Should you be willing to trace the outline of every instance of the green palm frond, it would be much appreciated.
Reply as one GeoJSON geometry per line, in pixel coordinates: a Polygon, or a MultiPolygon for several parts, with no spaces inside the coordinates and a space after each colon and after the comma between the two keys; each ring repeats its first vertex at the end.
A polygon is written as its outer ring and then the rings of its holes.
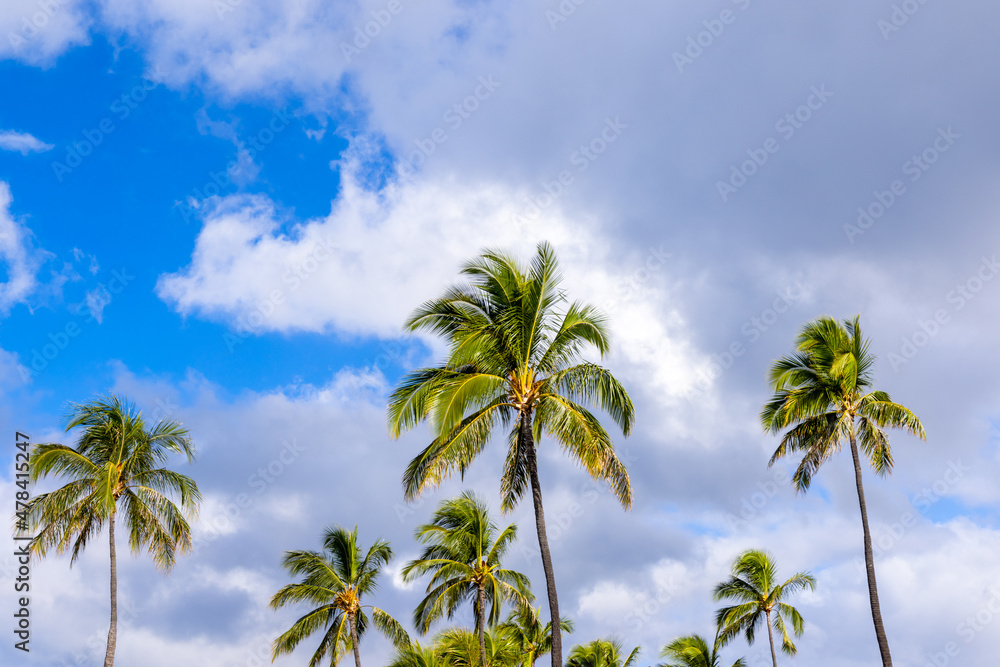
{"type": "Polygon", "coordinates": [[[499,623],[503,605],[508,602],[516,607],[527,605],[532,599],[528,577],[518,572],[502,568],[501,561],[518,534],[515,526],[511,525],[501,531],[491,518],[487,506],[471,492],[467,491],[459,497],[442,501],[432,517],[431,523],[418,527],[415,538],[426,546],[420,556],[403,567],[402,576],[406,582],[430,574],[425,596],[414,611],[414,626],[422,633],[426,633],[434,622],[445,615],[451,619],[459,607],[470,604],[474,607],[476,630],[499,623]],[[479,609],[480,591],[485,601],[485,608],[479,609]]]}
{"type": "Polygon", "coordinates": [[[119,396],[111,395],[80,404],[71,404],[66,430],[80,429],[76,447],[52,443],[34,445],[29,458],[29,478],[33,483],[52,475],[70,480],[62,488],[34,497],[27,506],[27,533],[35,536],[30,546],[34,553],[44,557],[52,548],[59,554],[71,550],[72,565],[92,538],[101,533],[114,514],[124,522],[133,553],[148,551],[159,568],[167,570],[173,567],[175,553],[190,551],[191,533],[187,518],[195,518],[202,497],[195,482],[189,477],[163,467],[171,455],[181,454],[190,462],[194,457],[194,446],[187,430],[175,421],[162,421],[149,428],[134,404],[119,396]]]}
{"type": "Polygon", "coordinates": [[[613,454],[613,445],[596,416],[579,413],[577,402],[600,407],[627,436],[635,420],[634,407],[625,389],[609,371],[595,364],[578,362],[584,346],[592,346],[603,355],[611,346],[605,316],[593,306],[575,301],[560,312],[555,309],[566,300],[560,288],[561,275],[552,245],[541,242],[529,266],[521,266],[509,252],[490,248],[462,267],[469,284],[447,289],[443,297],[424,303],[413,312],[404,325],[408,331],[425,331],[444,337],[450,345],[449,357],[441,367],[420,369],[405,375],[390,397],[387,422],[393,438],[427,421],[435,438],[407,467],[403,481],[405,496],[410,500],[455,473],[463,473],[484,447],[496,426],[511,427],[510,450],[502,481],[503,511],[510,511],[527,488],[526,452],[517,435],[523,417],[532,421],[535,434],[544,431],[560,441],[596,478],[608,481],[626,508],[631,502],[631,486],[623,465],[613,454]],[[544,401],[555,396],[569,401],[576,415],[565,415],[555,408],[547,409],[552,418],[533,419],[537,410],[545,417],[544,401]],[[525,405],[517,399],[530,390],[535,397],[525,405]]]}
{"type": "MultiPolygon", "coordinates": [[[[663,647],[659,656],[669,661],[661,664],[657,667],[719,667],[718,642],[712,648],[702,636],[694,634],[677,638],[663,647]]],[[[733,663],[732,667],[746,667],[744,659],[740,659],[733,663]]]]}
{"type": "Polygon", "coordinates": [[[303,641],[324,628],[324,634],[309,664],[316,665],[328,658],[331,665],[336,665],[345,654],[354,649],[351,633],[351,621],[355,622],[359,642],[366,632],[369,621],[365,609],[370,607],[373,625],[399,649],[404,649],[410,645],[409,637],[401,625],[382,609],[363,604],[363,598],[377,591],[379,577],[393,556],[389,543],[379,539],[363,553],[358,541],[358,529],[349,530],[340,526],[330,526],[323,531],[323,551],[306,550],[286,551],[281,563],[291,576],[301,580],[284,586],[272,596],[269,606],[275,610],[290,605],[307,604],[314,607],[295,622],[292,627],[277,638],[272,645],[272,659],[290,653],[303,641]]]}
{"type": "Polygon", "coordinates": [[[570,667],[630,667],[637,659],[640,652],[639,646],[632,649],[627,656],[623,656],[623,646],[621,641],[598,639],[586,644],[575,646],[570,652],[566,665],[570,667]]]}
{"type": "Polygon", "coordinates": [[[793,656],[796,650],[787,631],[786,620],[790,623],[794,636],[800,636],[804,629],[804,622],[799,612],[782,600],[804,588],[815,589],[815,578],[806,572],[797,573],[783,583],[777,583],[776,566],[773,556],[769,552],[760,550],[746,550],[733,561],[731,578],[715,586],[714,600],[734,600],[737,604],[719,609],[716,615],[717,629],[716,649],[725,646],[740,634],[744,634],[748,644],[753,644],[758,631],[769,622],[782,638],[783,650],[793,656]]]}
{"type": "Polygon", "coordinates": [[[876,473],[882,475],[890,473],[893,463],[891,450],[883,428],[901,428],[918,437],[925,438],[923,426],[913,413],[903,406],[892,402],[886,392],[870,390],[875,357],[871,354],[869,342],[862,337],[859,317],[839,323],[830,317],[822,317],[805,325],[797,340],[797,354],[777,360],[771,367],[768,378],[774,393],[761,411],[761,422],[765,431],[777,433],[790,426],[771,459],[771,463],[793,452],[805,452],[794,480],[798,489],[803,492],[821,465],[846,442],[857,440],[876,473]]]}

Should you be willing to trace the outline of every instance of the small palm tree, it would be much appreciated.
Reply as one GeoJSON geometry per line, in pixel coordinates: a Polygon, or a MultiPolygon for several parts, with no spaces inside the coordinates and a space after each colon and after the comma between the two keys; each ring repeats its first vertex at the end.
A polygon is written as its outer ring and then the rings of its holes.
{"type": "Polygon", "coordinates": [[[453,627],[442,631],[435,636],[434,646],[444,667],[514,667],[521,663],[522,655],[516,642],[499,632],[497,628],[491,628],[485,635],[485,657],[483,656],[478,633],[462,628],[453,627]]]}
{"type": "Polygon", "coordinates": [[[316,606],[301,617],[272,643],[272,659],[291,652],[305,639],[319,630],[324,630],[319,646],[308,663],[309,667],[316,667],[327,657],[334,666],[348,650],[353,650],[356,667],[360,667],[359,641],[368,627],[368,618],[364,610],[370,609],[374,626],[398,648],[407,648],[410,643],[408,635],[399,623],[381,608],[362,604],[362,598],[377,591],[379,574],[393,556],[388,541],[377,540],[363,556],[357,541],[357,526],[351,532],[339,526],[325,529],[322,552],[310,551],[287,551],[282,563],[293,577],[302,576],[302,581],[284,586],[271,598],[270,605],[274,610],[290,604],[306,602],[316,606]]]}
{"type": "Polygon", "coordinates": [[[419,527],[416,533],[416,538],[427,546],[419,558],[407,564],[402,571],[404,580],[409,581],[429,572],[433,575],[427,586],[427,595],[414,611],[414,624],[420,632],[426,633],[432,623],[446,613],[450,619],[458,607],[467,600],[472,600],[482,660],[486,662],[485,628],[499,623],[503,602],[526,606],[533,599],[527,577],[515,571],[501,568],[501,560],[516,538],[517,530],[513,523],[497,536],[498,527],[490,518],[487,507],[468,490],[458,498],[442,502],[430,523],[419,527]]]}
{"type": "Polygon", "coordinates": [[[388,666],[389,667],[446,667],[446,664],[440,654],[440,650],[434,645],[427,647],[421,646],[419,642],[415,642],[407,647],[397,649],[388,666]]]}
{"type": "Polygon", "coordinates": [[[69,482],[58,490],[36,496],[28,502],[21,532],[35,537],[29,544],[30,552],[43,558],[52,548],[59,554],[71,549],[71,567],[91,540],[107,527],[110,546],[110,622],[104,666],[111,667],[114,663],[117,635],[117,574],[116,527],[119,522],[126,532],[133,555],[147,550],[160,570],[169,571],[174,566],[176,554],[190,551],[192,544],[190,527],[181,508],[191,517],[195,516],[202,496],[191,478],[163,467],[172,453],[183,455],[190,463],[194,457],[194,447],[188,431],[175,421],[160,421],[150,428],[134,405],[122,397],[112,395],[81,404],[72,404],[66,431],[82,427],[76,448],[59,444],[36,444],[29,457],[29,478],[33,483],[51,474],[69,478],[69,482]],[[179,509],[172,498],[179,498],[179,509]]]}
{"type": "Polygon", "coordinates": [[[637,659],[641,648],[635,647],[626,658],[622,656],[623,648],[622,642],[615,640],[595,640],[587,644],[575,646],[570,652],[566,667],[631,667],[637,659]]]}
{"type": "Polygon", "coordinates": [[[863,486],[859,447],[878,476],[888,475],[892,470],[893,457],[884,428],[901,428],[922,439],[926,437],[922,423],[909,409],[892,401],[886,392],[872,389],[872,374],[875,358],[869,350],[869,342],[863,337],[858,316],[841,324],[829,317],[821,317],[805,326],[797,339],[797,354],[779,359],[771,368],[768,380],[775,392],[760,414],[764,431],[778,433],[788,427],[770,461],[768,466],[787,455],[801,451],[802,458],[793,478],[797,491],[805,492],[818,468],[840,450],[845,441],[850,444],[862,524],[866,570],[873,621],[883,667],[891,667],[892,661],[880,610],[874,566],[874,558],[863,486]]]}
{"type": "MultiPolygon", "coordinates": [[[[663,647],[660,656],[670,662],[662,663],[658,667],[720,667],[720,657],[718,651],[720,647],[717,636],[711,650],[705,640],[699,635],[695,634],[678,638],[663,647]]],[[[741,658],[733,663],[732,667],[747,667],[745,659],[741,658]]]]}
{"type": "MultiPolygon", "coordinates": [[[[405,376],[391,396],[388,413],[390,434],[396,438],[423,421],[429,421],[435,439],[407,466],[402,483],[409,501],[456,472],[464,472],[487,444],[496,426],[507,428],[508,452],[501,480],[502,511],[511,512],[526,491],[530,490],[551,621],[560,618],[556,585],[546,531],[536,452],[543,432],[556,440],[570,457],[582,465],[593,478],[607,482],[624,508],[632,506],[632,491],[627,470],[617,456],[609,434],[585,404],[599,405],[627,436],[634,422],[634,408],[626,390],[608,370],[579,359],[584,345],[593,345],[602,356],[611,347],[605,316],[592,305],[574,302],[557,311],[565,299],[554,249],[547,243],[541,243],[529,268],[523,268],[511,255],[491,250],[465,265],[461,273],[471,278],[471,285],[449,289],[442,297],[421,305],[404,324],[408,331],[429,331],[445,338],[451,347],[447,360],[438,367],[420,369],[405,376]]],[[[561,631],[558,622],[552,628],[552,667],[562,667],[561,631]]]]}
{"type": "MultiPolygon", "coordinates": [[[[534,667],[536,659],[551,652],[552,635],[551,630],[551,622],[541,623],[539,609],[531,606],[521,606],[511,611],[504,623],[499,626],[500,631],[515,641],[523,657],[523,667],[534,667]]],[[[570,634],[573,630],[573,623],[570,619],[562,618],[560,624],[562,632],[570,634]]]]}
{"type": "Polygon", "coordinates": [[[788,633],[788,623],[796,637],[801,636],[804,628],[804,622],[799,612],[793,606],[781,601],[795,592],[803,588],[815,589],[815,579],[808,573],[797,573],[782,584],[777,584],[776,567],[773,557],[767,551],[749,550],[738,556],[733,565],[731,578],[716,587],[714,595],[715,600],[737,600],[738,604],[720,609],[717,613],[717,623],[719,628],[718,645],[723,646],[740,633],[744,633],[749,644],[754,642],[756,631],[762,623],[767,627],[773,666],[777,667],[777,662],[772,628],[782,635],[782,651],[792,657],[798,652],[788,633]]]}

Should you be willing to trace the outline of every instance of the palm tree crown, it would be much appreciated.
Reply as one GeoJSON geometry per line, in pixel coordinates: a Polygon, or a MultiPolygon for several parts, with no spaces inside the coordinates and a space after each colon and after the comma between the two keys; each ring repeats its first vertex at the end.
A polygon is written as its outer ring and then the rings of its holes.
{"type": "Polygon", "coordinates": [[[717,617],[719,632],[717,643],[722,647],[740,633],[744,633],[748,643],[753,644],[757,630],[762,624],[767,627],[773,664],[777,665],[772,628],[780,633],[782,640],[782,651],[791,657],[798,652],[788,633],[789,623],[795,636],[801,636],[804,628],[804,622],[800,613],[793,606],[781,601],[802,588],[815,589],[815,579],[808,573],[797,573],[782,584],[777,584],[776,567],[773,557],[768,552],[759,550],[747,550],[734,561],[731,578],[716,587],[714,594],[715,600],[735,600],[737,604],[718,610],[717,617]]]}
{"type": "MultiPolygon", "coordinates": [[[[533,667],[537,658],[547,654],[551,651],[552,637],[551,622],[541,623],[539,609],[531,606],[523,605],[511,611],[504,623],[499,626],[500,631],[515,641],[523,658],[523,667],[533,667]]],[[[573,633],[573,621],[564,617],[560,622],[562,633],[573,633]]]]}
{"type": "Polygon", "coordinates": [[[160,421],[150,428],[135,405],[122,397],[112,395],[81,404],[72,404],[66,430],[83,429],[75,448],[59,444],[38,444],[32,450],[29,461],[29,478],[33,483],[51,474],[69,478],[69,482],[57,490],[35,496],[27,503],[24,532],[35,536],[30,543],[31,552],[43,557],[53,548],[59,554],[71,549],[71,566],[92,539],[108,527],[111,565],[111,618],[105,662],[106,667],[113,665],[117,635],[117,560],[115,540],[116,521],[121,521],[126,530],[131,550],[135,555],[146,549],[160,570],[167,571],[174,567],[176,555],[190,551],[192,543],[191,531],[185,513],[194,518],[202,496],[191,478],[164,467],[171,455],[182,454],[190,463],[194,457],[194,447],[188,431],[175,421],[160,421]],[[173,501],[179,499],[180,509],[173,501]]]}
{"type": "Polygon", "coordinates": [[[891,473],[893,458],[884,427],[901,428],[921,438],[925,438],[923,426],[910,410],[892,401],[885,391],[872,390],[872,371],[876,358],[869,352],[869,342],[863,338],[858,317],[841,325],[831,318],[822,317],[806,326],[797,339],[798,353],[778,360],[771,368],[768,380],[775,393],[760,413],[764,430],[776,434],[793,425],[784,435],[769,464],[794,452],[802,452],[803,456],[792,479],[799,491],[807,490],[815,473],[845,442],[858,443],[878,476],[891,473]]]}
{"type": "Polygon", "coordinates": [[[369,621],[364,609],[370,609],[374,626],[399,648],[409,647],[409,637],[400,624],[381,608],[362,604],[362,598],[375,592],[378,587],[378,577],[393,555],[389,543],[383,540],[376,541],[363,556],[357,540],[357,527],[351,532],[340,526],[325,529],[322,551],[287,551],[282,564],[293,577],[302,577],[301,581],[284,586],[272,598],[270,606],[276,609],[290,604],[307,603],[316,606],[301,617],[273,642],[272,659],[291,652],[310,635],[323,629],[323,636],[308,665],[315,667],[327,657],[334,666],[346,652],[353,649],[356,667],[360,667],[359,641],[367,629],[369,621]]]}
{"type": "Polygon", "coordinates": [[[769,383],[775,392],[760,414],[764,431],[778,433],[788,427],[768,465],[794,452],[802,452],[802,458],[793,477],[796,488],[802,493],[808,488],[814,473],[847,442],[850,446],[862,523],[866,570],[873,621],[883,667],[891,667],[892,662],[879,604],[873,554],[862,477],[859,447],[878,476],[892,472],[893,458],[884,427],[901,428],[922,439],[926,437],[921,421],[908,409],[892,401],[886,392],[872,389],[872,372],[875,360],[869,349],[869,342],[863,337],[858,317],[839,323],[831,317],[821,317],[805,326],[797,339],[797,353],[778,360],[770,370],[769,383]]]}
{"type": "MultiPolygon", "coordinates": [[[[402,479],[406,497],[410,500],[455,472],[463,473],[484,448],[496,426],[508,428],[508,450],[501,481],[502,511],[509,512],[530,487],[551,618],[560,619],[553,569],[546,534],[535,447],[544,431],[596,479],[606,481],[624,507],[631,507],[632,493],[629,476],[601,422],[583,404],[599,405],[627,436],[634,421],[634,408],[626,391],[607,369],[578,359],[587,343],[604,355],[610,344],[605,318],[595,307],[575,301],[558,310],[565,300],[554,251],[548,243],[540,243],[530,267],[525,268],[503,251],[489,251],[464,266],[462,272],[471,282],[466,286],[450,288],[442,297],[421,305],[404,324],[409,331],[428,331],[446,338],[451,348],[442,366],[417,370],[404,377],[390,399],[388,414],[391,435],[395,437],[427,420],[435,439],[409,463],[402,479]]],[[[553,667],[562,667],[561,635],[558,623],[553,628],[553,667]]]]}
{"type": "MultiPolygon", "coordinates": [[[[720,657],[718,653],[719,646],[718,637],[711,649],[705,639],[699,635],[695,634],[678,638],[663,647],[660,656],[670,662],[662,663],[658,667],[720,667],[720,657]]],[[[733,663],[732,667],[746,667],[745,659],[741,658],[733,663]]]]}
{"type": "Polygon", "coordinates": [[[406,582],[427,573],[432,573],[426,596],[414,611],[414,623],[419,631],[426,632],[433,622],[445,614],[450,618],[465,601],[472,601],[482,657],[485,662],[485,626],[499,624],[504,601],[519,605],[528,605],[533,598],[527,577],[520,573],[500,567],[503,557],[516,539],[517,529],[513,524],[498,534],[498,527],[491,519],[484,503],[467,491],[458,498],[444,501],[435,513],[431,523],[417,528],[417,539],[427,545],[420,557],[406,565],[401,573],[406,582]]]}
{"type": "Polygon", "coordinates": [[[449,627],[436,635],[434,645],[442,662],[445,667],[514,667],[520,664],[523,657],[516,642],[494,628],[485,633],[485,657],[483,657],[482,648],[476,633],[460,627],[449,627]]]}
{"type": "Polygon", "coordinates": [[[623,656],[623,646],[621,642],[616,640],[603,640],[599,639],[583,645],[575,646],[570,652],[566,667],[631,667],[637,660],[640,648],[636,646],[627,656],[623,656]]]}

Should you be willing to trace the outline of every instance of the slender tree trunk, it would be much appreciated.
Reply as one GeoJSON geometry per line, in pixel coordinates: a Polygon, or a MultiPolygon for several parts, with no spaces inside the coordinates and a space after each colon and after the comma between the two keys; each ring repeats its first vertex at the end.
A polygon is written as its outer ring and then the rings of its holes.
{"type": "Polygon", "coordinates": [[[537,468],[537,461],[531,426],[531,413],[522,414],[521,427],[521,436],[525,445],[536,524],[536,528],[546,585],[546,589],[549,605],[551,625],[551,667],[563,667],[560,619],[556,587],[550,552],[546,532],[542,497],[537,468]]]}
{"type": "Polygon", "coordinates": [[[361,662],[359,648],[359,639],[357,629],[357,625],[356,612],[351,612],[349,615],[349,620],[352,642],[352,644],[356,667],[361,667],[361,662]]]}
{"type": "Polygon", "coordinates": [[[110,599],[111,611],[106,653],[104,667],[113,667],[116,647],[117,633],[117,570],[115,536],[115,507],[111,513],[109,525],[110,559],[110,599]]]}
{"type": "Polygon", "coordinates": [[[477,587],[477,614],[478,636],[482,667],[487,667],[487,656],[485,642],[485,589],[480,583],[477,587]]]}
{"type": "Polygon", "coordinates": [[[773,665],[773,667],[777,667],[777,662],[775,649],[774,644],[773,632],[770,619],[770,609],[765,612],[766,616],[766,621],[768,630],[768,634],[773,665]]]}
{"type": "Polygon", "coordinates": [[[892,662],[881,614],[877,590],[873,551],[868,521],[865,497],[862,482],[862,472],[859,454],[854,433],[850,434],[850,442],[853,461],[863,529],[865,562],[872,615],[883,667],[892,667],[892,662]]]}

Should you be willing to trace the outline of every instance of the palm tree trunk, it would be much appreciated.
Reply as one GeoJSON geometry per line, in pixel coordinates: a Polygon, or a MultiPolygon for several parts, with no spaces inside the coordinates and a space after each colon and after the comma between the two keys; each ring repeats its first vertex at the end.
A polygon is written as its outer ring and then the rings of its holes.
{"type": "Polygon", "coordinates": [[[883,667],[892,667],[892,662],[881,614],[877,590],[872,543],[868,521],[866,505],[862,482],[862,473],[859,454],[853,431],[850,435],[850,441],[863,528],[865,562],[872,615],[883,667]]]}
{"type": "Polygon", "coordinates": [[[486,602],[485,589],[480,583],[477,587],[477,616],[478,636],[482,667],[487,667],[487,656],[485,642],[485,604],[486,602]]]}
{"type": "Polygon", "coordinates": [[[537,470],[537,461],[532,432],[532,417],[530,413],[522,414],[521,425],[521,437],[525,446],[536,524],[536,528],[546,585],[546,589],[550,612],[551,626],[551,667],[563,667],[562,655],[560,618],[555,580],[546,532],[541,490],[537,470]]]}
{"type": "Polygon", "coordinates": [[[361,662],[359,648],[359,639],[357,629],[356,611],[349,613],[349,620],[352,644],[356,667],[361,667],[361,662]]]}
{"type": "Polygon", "coordinates": [[[770,619],[770,610],[765,611],[770,647],[771,655],[772,657],[773,667],[777,667],[777,662],[775,649],[774,644],[773,632],[770,619]]]}
{"type": "Polygon", "coordinates": [[[115,539],[115,507],[111,513],[109,525],[110,559],[110,601],[111,611],[106,653],[104,667],[113,667],[116,647],[117,631],[117,569],[115,539]]]}

